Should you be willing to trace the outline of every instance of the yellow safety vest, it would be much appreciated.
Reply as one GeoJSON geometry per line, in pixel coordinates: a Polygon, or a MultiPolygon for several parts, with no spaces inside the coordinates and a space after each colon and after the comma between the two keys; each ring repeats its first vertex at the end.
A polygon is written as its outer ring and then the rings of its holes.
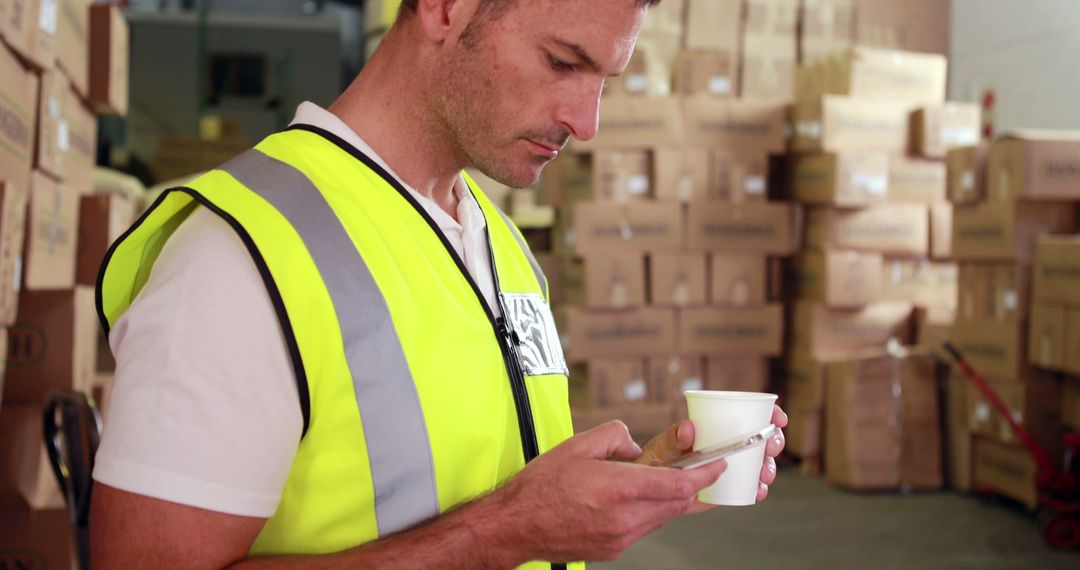
{"type": "Polygon", "coordinates": [[[572,436],[565,363],[547,301],[547,282],[519,232],[468,178],[469,187],[484,213],[502,317],[495,318],[459,258],[426,212],[394,178],[362,153],[329,132],[301,124],[267,138],[251,150],[183,187],[166,192],[109,251],[99,277],[98,310],[107,332],[144,286],[161,249],[177,227],[201,204],[233,226],[249,250],[270,294],[292,359],[304,418],[304,433],[278,507],[254,543],[252,555],[335,553],[404,530],[496,488],[534,457],[572,436]]]}

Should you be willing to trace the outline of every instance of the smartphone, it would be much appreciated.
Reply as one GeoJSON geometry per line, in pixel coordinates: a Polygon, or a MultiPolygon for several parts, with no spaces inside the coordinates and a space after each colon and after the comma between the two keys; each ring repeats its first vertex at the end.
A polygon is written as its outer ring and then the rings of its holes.
{"type": "Polygon", "coordinates": [[[770,438],[776,434],[777,427],[770,423],[766,428],[741,435],[731,439],[679,457],[660,466],[678,469],[690,469],[702,466],[764,443],[770,438]]]}

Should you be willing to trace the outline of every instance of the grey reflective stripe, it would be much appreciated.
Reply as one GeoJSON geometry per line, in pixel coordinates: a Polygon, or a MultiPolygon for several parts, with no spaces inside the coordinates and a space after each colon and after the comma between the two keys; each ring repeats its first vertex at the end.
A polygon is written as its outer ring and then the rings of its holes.
{"type": "Polygon", "coordinates": [[[298,169],[256,150],[250,150],[220,167],[242,184],[266,200],[288,220],[303,240],[328,290],[340,327],[346,357],[363,426],[374,488],[375,510],[379,534],[383,537],[440,514],[431,447],[419,397],[386,301],[367,266],[339,219],[315,185],[298,169]]]}
{"type": "Polygon", "coordinates": [[[527,244],[510,218],[498,208],[493,207],[498,212],[508,227],[508,229],[514,236],[531,265],[541,290],[544,300],[550,302],[548,298],[547,283],[542,270],[527,244]]]}

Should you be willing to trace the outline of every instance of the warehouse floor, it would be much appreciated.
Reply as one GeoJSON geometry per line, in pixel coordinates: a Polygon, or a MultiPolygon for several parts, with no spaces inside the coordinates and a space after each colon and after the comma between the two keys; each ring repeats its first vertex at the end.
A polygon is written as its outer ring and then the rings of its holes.
{"type": "Polygon", "coordinates": [[[1053,552],[1044,543],[1032,516],[1013,506],[946,492],[902,496],[895,494],[857,494],[836,490],[817,477],[805,477],[785,468],[766,503],[752,508],[719,509],[694,517],[680,519],[634,545],[617,563],[593,565],[589,567],[608,570],[699,568],[730,568],[744,570],[843,569],[912,570],[1080,568],[1080,553],[1053,552]]]}

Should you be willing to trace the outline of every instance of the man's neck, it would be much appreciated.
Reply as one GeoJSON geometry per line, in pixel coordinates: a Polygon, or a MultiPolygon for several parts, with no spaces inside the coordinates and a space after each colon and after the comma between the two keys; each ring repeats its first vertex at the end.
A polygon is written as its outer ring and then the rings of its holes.
{"type": "Polygon", "coordinates": [[[457,219],[457,202],[453,190],[465,161],[453,143],[453,139],[431,114],[423,92],[417,88],[416,75],[411,71],[417,69],[416,52],[407,48],[408,38],[402,37],[409,32],[396,27],[387,34],[384,43],[345,92],[328,108],[365,141],[407,185],[434,201],[453,218],[457,219]]]}

